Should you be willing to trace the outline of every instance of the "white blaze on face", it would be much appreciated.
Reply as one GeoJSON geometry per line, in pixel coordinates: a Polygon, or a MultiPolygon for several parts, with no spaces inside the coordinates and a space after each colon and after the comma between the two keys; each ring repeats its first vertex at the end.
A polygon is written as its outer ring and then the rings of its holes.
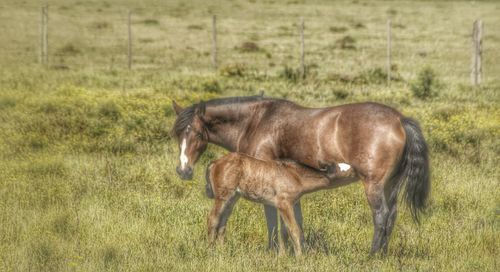
{"type": "Polygon", "coordinates": [[[352,167],[348,164],[344,163],[340,163],[338,164],[341,171],[346,171],[350,169],[352,167]]]}
{"type": "Polygon", "coordinates": [[[186,151],[187,146],[187,142],[185,138],[182,140],[181,147],[180,159],[181,165],[181,169],[183,169],[187,166],[188,160],[188,158],[185,153],[186,151]]]}

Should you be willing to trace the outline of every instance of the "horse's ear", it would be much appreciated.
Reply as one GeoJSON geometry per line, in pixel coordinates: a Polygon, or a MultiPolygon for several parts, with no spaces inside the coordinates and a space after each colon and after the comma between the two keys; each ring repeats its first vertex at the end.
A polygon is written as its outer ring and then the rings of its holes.
{"type": "Polygon", "coordinates": [[[185,109],[183,108],[177,104],[174,100],[172,100],[172,104],[173,108],[176,113],[176,115],[178,115],[185,109]]]}
{"type": "Polygon", "coordinates": [[[202,100],[197,106],[195,110],[196,115],[200,117],[203,117],[205,113],[206,107],[205,103],[202,100]]]}

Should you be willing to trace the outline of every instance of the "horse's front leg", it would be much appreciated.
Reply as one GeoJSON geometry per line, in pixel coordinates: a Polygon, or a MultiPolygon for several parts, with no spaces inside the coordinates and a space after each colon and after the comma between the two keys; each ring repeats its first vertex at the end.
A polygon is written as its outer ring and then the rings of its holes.
{"type": "Polygon", "coordinates": [[[268,234],[268,249],[272,249],[274,250],[278,248],[278,231],[277,227],[278,219],[277,209],[275,207],[267,205],[264,205],[264,208],[266,219],[268,234]]]}

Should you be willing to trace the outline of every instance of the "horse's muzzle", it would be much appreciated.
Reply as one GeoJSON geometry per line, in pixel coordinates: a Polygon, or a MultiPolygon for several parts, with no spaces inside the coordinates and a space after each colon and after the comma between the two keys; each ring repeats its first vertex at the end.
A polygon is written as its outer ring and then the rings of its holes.
{"type": "Polygon", "coordinates": [[[190,167],[186,167],[185,169],[181,169],[178,165],[176,168],[176,172],[177,172],[181,179],[186,180],[191,180],[193,176],[193,169],[190,167]]]}

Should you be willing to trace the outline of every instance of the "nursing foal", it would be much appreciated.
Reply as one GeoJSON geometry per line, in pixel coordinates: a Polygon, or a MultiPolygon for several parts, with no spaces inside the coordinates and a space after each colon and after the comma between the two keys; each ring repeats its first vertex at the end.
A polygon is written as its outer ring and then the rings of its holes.
{"type": "MultiPolygon", "coordinates": [[[[348,164],[340,163],[330,172],[328,177],[319,172],[292,161],[279,160],[275,161],[265,161],[239,153],[229,153],[229,154],[213,162],[208,166],[206,174],[206,193],[208,197],[216,199],[214,205],[208,217],[208,235],[210,244],[213,244],[218,238],[222,243],[227,221],[237,200],[242,196],[249,200],[273,206],[277,208],[292,239],[295,255],[301,255],[301,246],[303,239],[303,233],[296,220],[293,209],[294,205],[302,195],[319,190],[337,187],[351,182],[357,178],[354,170],[348,164]]],[[[282,240],[280,245],[280,253],[285,249],[282,240]]]]}

